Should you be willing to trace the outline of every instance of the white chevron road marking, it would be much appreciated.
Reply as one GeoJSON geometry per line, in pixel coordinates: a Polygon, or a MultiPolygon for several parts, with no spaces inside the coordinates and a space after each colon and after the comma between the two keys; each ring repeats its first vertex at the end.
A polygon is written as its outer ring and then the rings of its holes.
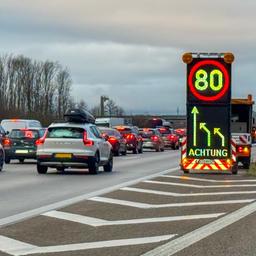
{"type": "Polygon", "coordinates": [[[13,256],[19,256],[35,254],[51,253],[55,253],[72,251],[76,251],[92,249],[108,248],[113,247],[125,246],[134,245],[147,244],[156,243],[168,240],[173,238],[177,234],[171,234],[169,235],[158,236],[148,237],[116,240],[102,241],[84,243],[72,244],[63,245],[49,246],[39,247],[29,244],[21,242],[17,240],[2,236],[0,236],[0,250],[13,256]]]}
{"type": "Polygon", "coordinates": [[[234,195],[251,194],[256,194],[256,191],[237,191],[219,192],[215,192],[197,193],[179,193],[160,191],[157,190],[143,189],[131,187],[123,187],[125,188],[120,188],[120,190],[127,191],[142,193],[154,194],[159,195],[171,196],[176,197],[187,197],[200,196],[219,195],[234,195]]]}
{"type": "Polygon", "coordinates": [[[183,187],[200,188],[225,188],[242,187],[256,187],[256,184],[246,184],[232,185],[228,184],[224,185],[201,185],[187,184],[181,183],[169,182],[153,180],[146,180],[141,182],[145,183],[156,184],[162,185],[179,186],[183,187]]]}
{"type": "Polygon", "coordinates": [[[105,226],[121,225],[140,224],[150,223],[165,222],[179,221],[188,220],[194,220],[201,219],[216,218],[220,216],[226,214],[224,213],[200,214],[196,215],[175,216],[165,217],[148,218],[136,219],[120,220],[110,221],[102,219],[89,217],[81,215],[64,212],[58,211],[51,211],[42,215],[45,216],[74,222],[82,224],[89,225],[94,227],[105,226]]]}
{"type": "Polygon", "coordinates": [[[113,204],[131,207],[145,209],[163,208],[174,207],[181,207],[194,206],[215,205],[235,204],[239,204],[250,203],[256,200],[256,199],[252,199],[234,200],[213,201],[192,202],[179,203],[161,204],[152,204],[142,203],[124,200],[102,197],[95,197],[88,200],[99,202],[113,204]]]}

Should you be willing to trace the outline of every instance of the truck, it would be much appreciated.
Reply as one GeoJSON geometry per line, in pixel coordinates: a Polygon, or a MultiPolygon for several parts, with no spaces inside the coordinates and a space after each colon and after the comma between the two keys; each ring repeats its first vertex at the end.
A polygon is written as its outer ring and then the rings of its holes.
{"type": "Polygon", "coordinates": [[[239,98],[231,100],[231,133],[232,137],[236,142],[236,158],[237,163],[241,163],[245,169],[248,169],[250,165],[251,159],[252,133],[252,118],[253,106],[254,102],[251,94],[246,98],[239,98]]]}
{"type": "Polygon", "coordinates": [[[125,120],[124,118],[112,117],[107,117],[105,118],[96,118],[95,123],[97,126],[104,127],[111,127],[109,128],[116,126],[124,125],[125,124],[125,120]]]}

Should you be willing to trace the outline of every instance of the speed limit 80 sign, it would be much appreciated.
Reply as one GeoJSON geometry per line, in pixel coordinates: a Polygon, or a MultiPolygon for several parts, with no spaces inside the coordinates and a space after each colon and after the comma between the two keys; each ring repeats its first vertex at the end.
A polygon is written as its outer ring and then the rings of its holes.
{"type": "Polygon", "coordinates": [[[230,103],[231,97],[231,64],[225,62],[223,58],[194,58],[187,66],[187,103],[201,103],[205,104],[210,103],[223,103],[225,104],[230,103]]]}

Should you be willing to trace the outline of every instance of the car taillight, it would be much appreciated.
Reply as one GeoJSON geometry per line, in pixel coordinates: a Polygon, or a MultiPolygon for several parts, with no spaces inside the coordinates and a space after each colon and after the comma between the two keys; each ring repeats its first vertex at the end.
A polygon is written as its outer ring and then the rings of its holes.
{"type": "Polygon", "coordinates": [[[132,134],[128,134],[130,135],[127,135],[126,139],[127,139],[131,140],[135,138],[136,137],[132,134]]]}
{"type": "Polygon", "coordinates": [[[3,146],[6,147],[10,147],[12,143],[11,144],[11,140],[9,138],[5,138],[3,141],[3,146]]]}
{"type": "Polygon", "coordinates": [[[116,138],[112,136],[110,137],[109,137],[108,141],[111,143],[116,143],[118,141],[117,138],[116,138]]]}
{"type": "Polygon", "coordinates": [[[43,136],[43,137],[40,138],[35,141],[35,144],[36,146],[43,145],[45,141],[46,136],[48,131],[46,130],[43,136]]]}
{"type": "Polygon", "coordinates": [[[156,141],[158,141],[158,137],[157,136],[153,136],[152,135],[151,140],[156,141]]]}
{"type": "Polygon", "coordinates": [[[168,136],[170,140],[174,139],[176,137],[174,135],[170,135],[168,136]]]}
{"type": "Polygon", "coordinates": [[[243,152],[243,147],[238,147],[238,152],[241,153],[243,152]]]}
{"type": "Polygon", "coordinates": [[[87,133],[88,132],[84,131],[83,136],[83,141],[85,146],[93,146],[94,144],[94,142],[92,140],[88,139],[87,134],[87,133]]]}

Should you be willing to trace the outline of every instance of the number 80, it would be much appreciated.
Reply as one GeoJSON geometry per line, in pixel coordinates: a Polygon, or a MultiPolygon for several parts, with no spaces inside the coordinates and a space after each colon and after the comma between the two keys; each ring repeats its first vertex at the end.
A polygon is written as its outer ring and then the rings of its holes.
{"type": "MultiPolygon", "coordinates": [[[[212,91],[218,91],[222,89],[223,85],[223,75],[221,71],[217,69],[215,69],[210,72],[210,81],[209,85],[212,91]],[[215,86],[214,77],[217,76],[218,78],[218,84],[216,85],[215,86]]],[[[201,69],[197,71],[195,77],[196,75],[195,87],[197,90],[202,91],[206,90],[208,87],[208,82],[207,80],[208,76],[207,72],[203,69],[201,69]]]]}

